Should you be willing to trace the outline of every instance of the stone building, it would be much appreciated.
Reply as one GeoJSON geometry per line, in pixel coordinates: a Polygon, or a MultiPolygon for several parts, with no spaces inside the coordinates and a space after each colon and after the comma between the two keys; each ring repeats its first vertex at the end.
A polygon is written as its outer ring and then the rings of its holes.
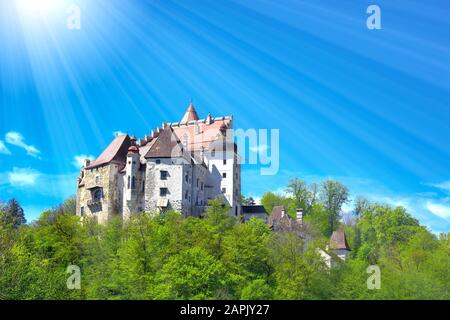
{"type": "Polygon", "coordinates": [[[236,145],[233,141],[232,130],[233,116],[213,117],[209,114],[205,119],[199,119],[192,102],[181,121],[173,123],[163,123],[161,127],[141,139],[125,135],[117,136],[98,158],[92,161],[86,160],[78,179],[77,204],[77,216],[94,216],[102,224],[114,216],[120,216],[125,220],[135,213],[144,211],[157,213],[171,209],[177,210],[185,216],[202,216],[209,200],[220,197],[230,206],[230,215],[241,216],[240,193],[240,167],[236,145]]]}

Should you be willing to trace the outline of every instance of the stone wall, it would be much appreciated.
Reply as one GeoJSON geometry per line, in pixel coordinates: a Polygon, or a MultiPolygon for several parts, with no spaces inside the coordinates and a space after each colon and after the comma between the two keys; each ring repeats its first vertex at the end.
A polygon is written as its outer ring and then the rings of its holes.
{"type": "Polygon", "coordinates": [[[91,169],[83,169],[84,179],[84,186],[78,187],[77,194],[77,216],[83,216],[95,217],[99,223],[104,223],[120,212],[120,204],[119,200],[121,191],[119,187],[119,183],[118,164],[109,164],[91,169]],[[93,201],[93,192],[98,189],[102,190],[103,195],[100,201],[96,202],[93,201]],[[84,213],[81,213],[83,207],[84,213]]]}
{"type": "MultiPolygon", "coordinates": [[[[168,188],[168,193],[166,197],[168,200],[168,205],[167,210],[173,209],[180,212],[185,215],[189,213],[190,202],[184,200],[184,193],[188,185],[185,181],[185,176],[191,170],[189,165],[185,163],[183,159],[176,159],[163,158],[159,159],[149,159],[147,163],[145,182],[145,210],[149,212],[159,212],[158,205],[158,199],[160,199],[160,188],[168,188]],[[160,171],[167,171],[168,175],[166,180],[160,180],[160,171]],[[156,164],[156,160],[160,160],[160,164],[156,164]]],[[[192,177],[189,173],[189,181],[192,182],[192,177]]]]}

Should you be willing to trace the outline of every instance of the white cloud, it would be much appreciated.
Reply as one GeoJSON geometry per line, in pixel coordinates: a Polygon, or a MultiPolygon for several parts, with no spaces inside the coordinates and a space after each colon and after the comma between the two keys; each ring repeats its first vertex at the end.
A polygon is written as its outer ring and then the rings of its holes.
{"type": "Polygon", "coordinates": [[[436,203],[428,202],[426,205],[426,207],[429,211],[435,215],[440,217],[446,220],[450,220],[450,206],[436,203]]]}
{"type": "Polygon", "coordinates": [[[81,168],[84,164],[85,159],[87,159],[91,160],[95,159],[95,157],[91,155],[88,155],[83,154],[75,156],[72,163],[77,169],[81,169],[81,168]]]}
{"type": "Polygon", "coordinates": [[[26,150],[27,154],[28,155],[37,158],[39,158],[40,150],[39,150],[34,146],[26,144],[24,138],[20,133],[16,132],[8,132],[5,136],[5,141],[10,144],[13,145],[17,146],[26,150]]]}
{"type": "Polygon", "coordinates": [[[11,155],[11,153],[9,149],[7,148],[3,141],[0,140],[0,154],[11,155]]]}
{"type": "Polygon", "coordinates": [[[445,181],[440,183],[430,184],[429,185],[442,190],[446,191],[450,193],[450,179],[449,181],[445,181]]]}
{"type": "Polygon", "coordinates": [[[53,174],[43,173],[31,168],[13,168],[13,170],[4,172],[0,172],[0,195],[8,194],[16,194],[20,192],[26,191],[27,196],[39,196],[50,197],[61,201],[75,194],[76,194],[76,183],[79,172],[69,173],[53,174]]]}
{"type": "Polygon", "coordinates": [[[115,137],[118,136],[124,135],[127,134],[121,131],[114,131],[113,134],[115,137]]]}
{"type": "Polygon", "coordinates": [[[31,186],[35,185],[36,181],[39,177],[41,174],[33,169],[29,168],[20,168],[14,167],[13,170],[7,173],[9,182],[12,186],[17,187],[31,186]]]}

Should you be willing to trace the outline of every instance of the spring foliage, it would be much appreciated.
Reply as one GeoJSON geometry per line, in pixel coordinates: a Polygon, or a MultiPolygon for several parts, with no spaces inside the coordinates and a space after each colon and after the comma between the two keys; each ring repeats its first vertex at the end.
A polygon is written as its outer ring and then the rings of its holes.
{"type": "Polygon", "coordinates": [[[206,219],[184,218],[176,212],[160,214],[143,213],[134,215],[132,219],[124,224],[116,218],[105,225],[99,225],[89,219],[80,220],[74,213],[73,201],[68,201],[58,209],[44,212],[38,220],[28,225],[4,217],[0,225],[0,299],[450,299],[450,254],[448,234],[437,237],[422,226],[402,208],[395,208],[358,200],[354,218],[344,224],[340,216],[342,204],[347,201],[348,193],[345,187],[335,182],[311,189],[300,180],[293,180],[286,196],[269,194],[262,198],[268,200],[265,205],[286,205],[289,209],[301,204],[307,208],[305,219],[309,241],[305,241],[296,231],[272,232],[263,221],[254,219],[244,223],[228,216],[228,208],[217,200],[211,200],[206,219]],[[337,228],[344,228],[352,248],[350,259],[336,268],[328,270],[316,248],[325,248],[331,231],[337,228]],[[381,290],[368,290],[367,285],[367,267],[374,264],[381,266],[381,290]],[[69,290],[65,284],[69,275],[65,271],[70,264],[81,268],[81,290],[69,290]]]}

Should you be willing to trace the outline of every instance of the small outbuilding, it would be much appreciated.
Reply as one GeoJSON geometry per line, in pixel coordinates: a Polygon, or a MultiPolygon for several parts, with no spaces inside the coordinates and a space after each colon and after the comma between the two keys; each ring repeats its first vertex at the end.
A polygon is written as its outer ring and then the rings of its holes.
{"type": "Polygon", "coordinates": [[[269,215],[268,214],[263,205],[248,205],[246,206],[242,206],[242,213],[244,221],[246,222],[249,220],[254,217],[263,221],[267,223],[269,215]]]}

